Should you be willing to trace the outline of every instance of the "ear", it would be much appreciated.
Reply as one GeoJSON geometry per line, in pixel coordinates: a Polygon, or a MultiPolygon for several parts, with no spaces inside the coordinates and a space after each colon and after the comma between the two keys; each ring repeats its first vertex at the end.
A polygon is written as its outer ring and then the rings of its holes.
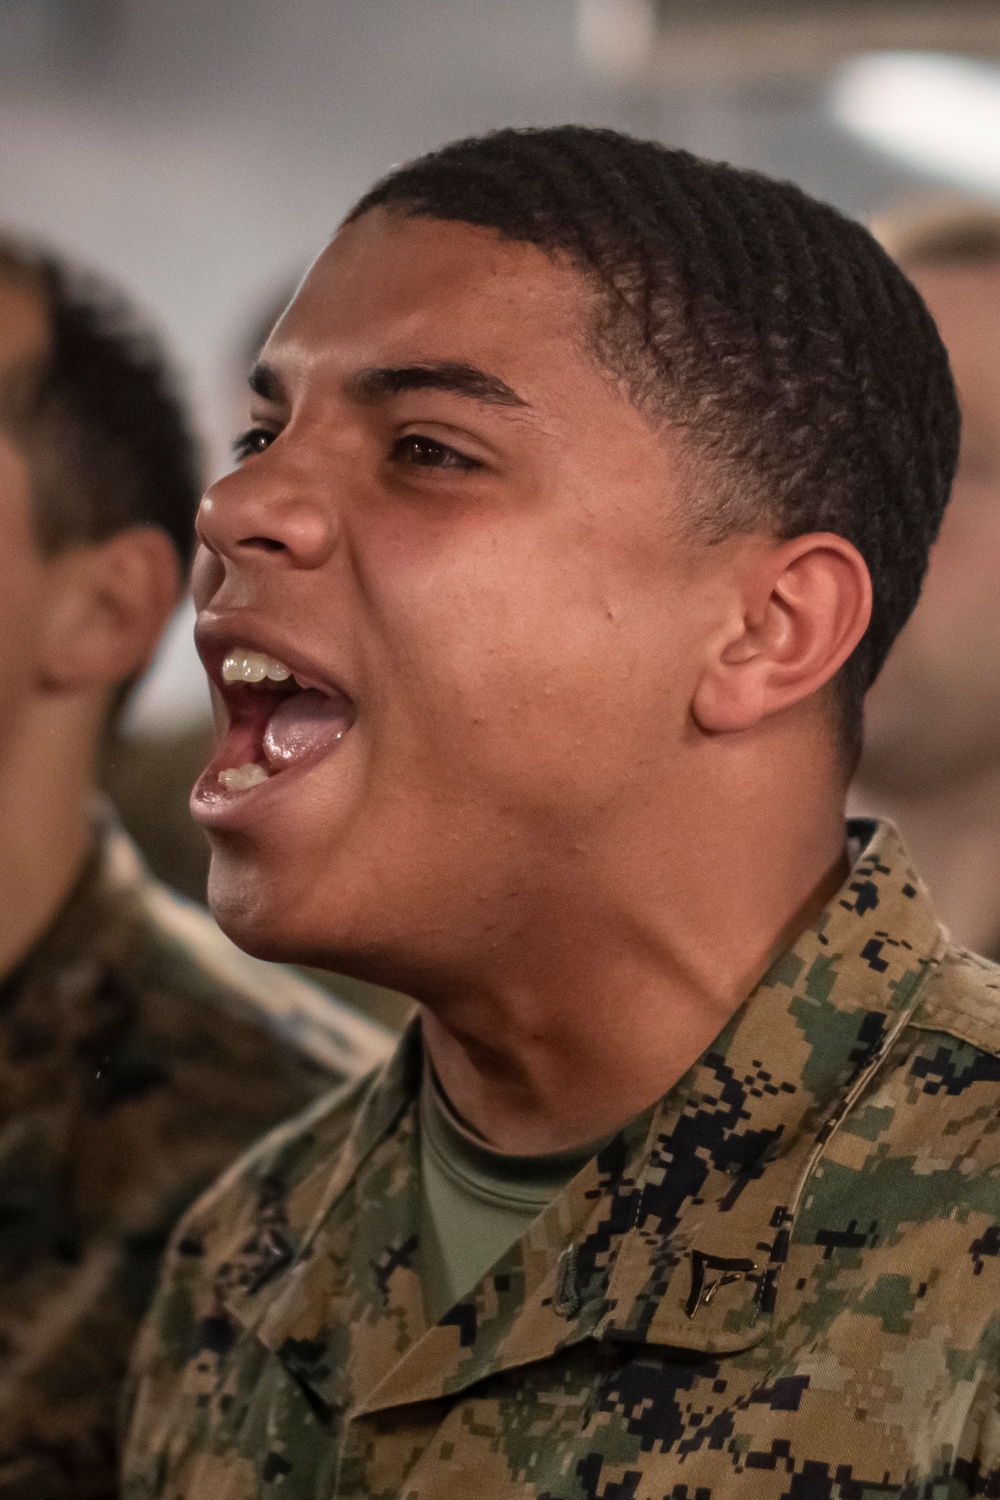
{"type": "Polygon", "coordinates": [[[111,690],[141,672],[148,663],[182,590],[180,564],[170,538],[155,526],[128,528],[103,542],[70,548],[50,559],[46,565],[48,595],[42,656],[43,686],[54,691],[111,690]]]}
{"type": "Polygon", "coordinates": [[[708,733],[743,731],[811,696],[833,677],[861,639],[867,627],[873,605],[869,570],[857,549],[843,537],[826,533],[811,533],[774,546],[748,549],[734,575],[738,594],[730,625],[717,637],[691,704],[696,722],[708,733]]]}

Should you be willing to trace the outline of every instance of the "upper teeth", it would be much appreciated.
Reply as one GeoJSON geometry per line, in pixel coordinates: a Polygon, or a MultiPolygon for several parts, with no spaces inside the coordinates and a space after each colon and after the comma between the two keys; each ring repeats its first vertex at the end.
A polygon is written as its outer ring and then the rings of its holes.
{"type": "Polygon", "coordinates": [[[250,649],[237,647],[231,650],[224,659],[221,671],[223,681],[227,683],[243,682],[252,683],[262,682],[265,678],[276,681],[286,681],[292,674],[289,668],[281,662],[262,653],[250,649]]]}

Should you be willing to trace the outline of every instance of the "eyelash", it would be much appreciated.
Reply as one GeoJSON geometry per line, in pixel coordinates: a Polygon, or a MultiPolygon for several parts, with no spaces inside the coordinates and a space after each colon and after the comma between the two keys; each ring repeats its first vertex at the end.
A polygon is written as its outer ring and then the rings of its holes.
{"type": "Polygon", "coordinates": [[[274,435],[266,430],[259,427],[253,427],[240,435],[235,439],[232,446],[235,459],[240,462],[263,452],[270,445],[274,435]]]}
{"type": "MultiPolygon", "coordinates": [[[[417,434],[407,434],[394,444],[391,455],[394,460],[402,460],[408,446],[413,467],[452,469],[468,472],[474,471],[482,467],[480,462],[439,441],[417,434]],[[422,452],[423,458],[415,456],[415,449],[422,452]]],[[[264,452],[274,439],[274,434],[260,427],[253,427],[236,438],[233,444],[233,453],[237,462],[243,462],[264,452]]]]}

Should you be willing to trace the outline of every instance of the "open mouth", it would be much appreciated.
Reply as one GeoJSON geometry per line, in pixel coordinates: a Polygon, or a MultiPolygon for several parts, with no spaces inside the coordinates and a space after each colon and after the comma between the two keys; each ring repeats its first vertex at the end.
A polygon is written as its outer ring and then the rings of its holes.
{"type": "Polygon", "coordinates": [[[357,707],[344,692],[329,686],[319,687],[275,658],[243,645],[229,646],[212,676],[224,709],[219,747],[200,784],[202,794],[229,795],[244,793],[293,768],[305,768],[326,756],[353,726],[357,707]]]}

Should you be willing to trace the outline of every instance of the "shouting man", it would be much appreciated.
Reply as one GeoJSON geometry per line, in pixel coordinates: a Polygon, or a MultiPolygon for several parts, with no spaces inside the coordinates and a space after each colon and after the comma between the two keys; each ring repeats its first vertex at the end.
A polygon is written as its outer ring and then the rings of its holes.
{"type": "Polygon", "coordinates": [[[859,749],[862,697],[916,600],[955,464],[959,422],[946,356],[920,297],[866,231],[789,186],[605,131],[566,126],[461,142],[393,173],[363,199],[317,262],[263,351],[240,467],[204,499],[195,576],[201,651],[229,724],[192,800],[213,845],[211,900],[224,928],[252,952],[328,964],[412,993],[420,1011],[387,1071],[270,1138],[187,1217],[136,1360],[125,1483],[128,1500],[368,1497],[617,1500],[671,1497],[974,1493],[1000,1482],[997,1345],[1000,1334],[1000,1036],[996,970],[950,949],[892,827],[842,821],[846,789],[859,749]]]}

